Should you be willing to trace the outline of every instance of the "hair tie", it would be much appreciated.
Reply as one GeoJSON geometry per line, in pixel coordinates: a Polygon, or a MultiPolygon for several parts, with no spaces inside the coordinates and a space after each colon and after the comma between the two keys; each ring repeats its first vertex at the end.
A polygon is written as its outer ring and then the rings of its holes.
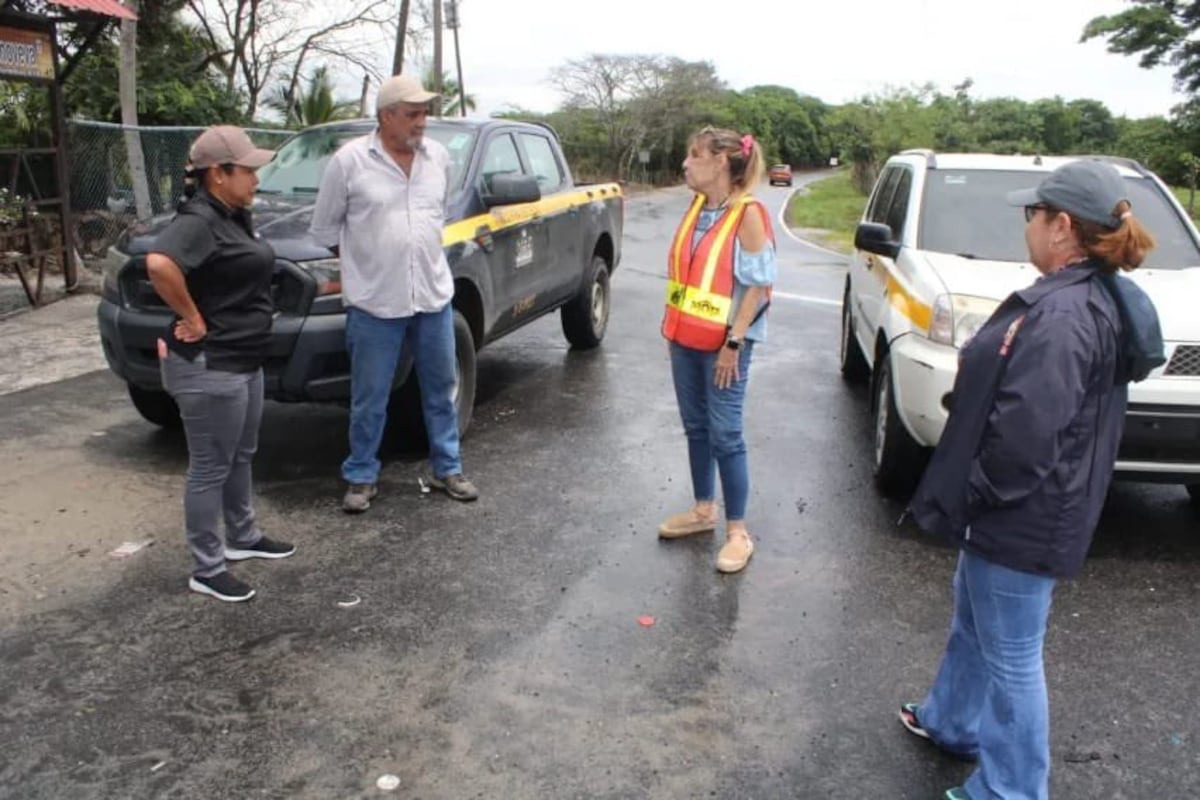
{"type": "Polygon", "coordinates": [[[750,154],[753,146],[754,140],[752,135],[747,134],[742,136],[741,141],[741,152],[744,157],[748,157],[750,154]]]}

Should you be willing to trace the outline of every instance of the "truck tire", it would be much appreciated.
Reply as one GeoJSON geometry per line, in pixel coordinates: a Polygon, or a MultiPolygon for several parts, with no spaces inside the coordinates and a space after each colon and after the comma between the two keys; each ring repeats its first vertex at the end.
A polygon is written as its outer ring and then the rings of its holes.
{"type": "Polygon", "coordinates": [[[894,398],[894,389],[889,358],[886,353],[881,355],[877,363],[872,408],[874,415],[873,459],[874,477],[877,488],[886,495],[899,495],[910,492],[916,487],[925,463],[925,452],[913,439],[898,416],[894,398]]]}
{"type": "Polygon", "coordinates": [[[182,426],[179,409],[174,400],[167,392],[159,390],[148,390],[129,383],[127,386],[129,395],[134,406],[143,418],[152,423],[166,429],[177,429],[182,426]]]}
{"type": "Polygon", "coordinates": [[[870,374],[870,368],[854,333],[854,324],[850,304],[850,289],[848,284],[842,300],[840,355],[840,367],[843,378],[849,384],[862,384],[870,374]]]}
{"type": "MultiPolygon", "coordinates": [[[[397,448],[428,450],[428,435],[424,420],[418,378],[414,367],[405,383],[393,393],[389,402],[385,439],[397,448]]],[[[457,308],[454,312],[454,333],[455,339],[457,382],[455,392],[455,401],[460,439],[465,437],[471,423],[476,392],[476,352],[474,338],[465,316],[457,308]]]]}
{"type": "Polygon", "coordinates": [[[1197,509],[1200,509],[1200,482],[1186,485],[1192,506],[1197,509]]]}
{"type": "Polygon", "coordinates": [[[588,279],[578,294],[561,308],[561,321],[564,334],[571,346],[578,349],[592,349],[600,344],[606,332],[610,308],[610,285],[608,264],[602,257],[595,255],[592,260],[588,279]]]}

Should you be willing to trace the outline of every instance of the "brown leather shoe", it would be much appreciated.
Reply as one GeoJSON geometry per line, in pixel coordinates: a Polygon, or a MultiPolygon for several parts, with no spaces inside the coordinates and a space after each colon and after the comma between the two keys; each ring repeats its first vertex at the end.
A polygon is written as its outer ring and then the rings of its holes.
{"type": "Polygon", "coordinates": [[[479,498],[479,492],[472,482],[462,474],[455,474],[439,478],[435,476],[430,479],[429,485],[433,488],[444,492],[453,499],[464,502],[470,502],[479,498]]]}
{"type": "Polygon", "coordinates": [[[700,533],[712,532],[716,526],[716,517],[709,518],[701,516],[694,510],[672,515],[659,526],[659,537],[667,539],[678,538],[700,533]]]}
{"type": "Polygon", "coordinates": [[[735,573],[743,570],[748,563],[754,551],[754,545],[748,535],[739,535],[728,538],[725,544],[718,553],[716,564],[717,570],[723,573],[735,573]]]}

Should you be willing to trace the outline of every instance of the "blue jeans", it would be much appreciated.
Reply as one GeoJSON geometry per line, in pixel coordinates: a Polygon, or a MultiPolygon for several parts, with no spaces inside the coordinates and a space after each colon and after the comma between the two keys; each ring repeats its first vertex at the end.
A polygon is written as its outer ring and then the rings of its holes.
{"type": "Polygon", "coordinates": [[[954,610],[948,642],[936,679],[917,713],[919,723],[943,749],[978,758],[978,766],[964,786],[972,800],[1044,800],[1048,797],[1049,759],[1049,710],[1043,663],[1043,642],[1056,579],[1012,570],[962,550],[954,578],[954,610]]]}
{"type": "Polygon", "coordinates": [[[743,430],[743,409],[753,342],[746,340],[739,352],[739,379],[726,389],[718,389],[714,383],[714,372],[718,352],[701,351],[670,343],[670,355],[675,391],[688,446],[689,461],[695,501],[712,501],[715,497],[715,471],[719,471],[724,499],[726,520],[744,521],[749,491],[749,474],[743,430]]]}
{"type": "Polygon", "coordinates": [[[435,476],[441,478],[462,472],[457,414],[454,399],[457,378],[453,315],[452,305],[448,304],[440,311],[399,318],[377,318],[357,308],[347,308],[346,335],[351,364],[350,454],[342,465],[342,477],[351,484],[373,484],[377,482],[381,466],[378,455],[387,418],[387,408],[397,367],[405,344],[409,345],[414,355],[414,366],[420,387],[423,413],[429,441],[430,462],[435,476]]]}

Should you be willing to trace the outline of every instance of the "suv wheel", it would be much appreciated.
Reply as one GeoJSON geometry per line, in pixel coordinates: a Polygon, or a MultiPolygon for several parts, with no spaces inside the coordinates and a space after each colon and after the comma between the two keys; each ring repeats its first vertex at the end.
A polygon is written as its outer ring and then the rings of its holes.
{"type": "Polygon", "coordinates": [[[848,285],[842,300],[840,350],[840,367],[843,378],[846,382],[854,384],[862,383],[869,376],[870,368],[854,334],[854,323],[850,306],[850,290],[848,285]]]}
{"type": "Polygon", "coordinates": [[[561,321],[564,334],[570,344],[577,349],[592,349],[600,344],[606,332],[610,308],[610,278],[607,262],[599,255],[593,256],[589,278],[581,291],[561,309],[561,321]]]}
{"type": "MultiPolygon", "coordinates": [[[[417,448],[428,447],[428,433],[425,425],[418,380],[415,367],[403,385],[393,393],[388,406],[387,438],[399,445],[417,448]]],[[[460,438],[464,437],[471,423],[476,392],[476,350],[473,335],[465,317],[457,308],[454,312],[454,326],[456,365],[456,381],[454,396],[460,438]]]]}
{"type": "Polygon", "coordinates": [[[1186,485],[1186,488],[1189,494],[1192,505],[1197,508],[1200,508],[1200,482],[1186,485]]]}
{"type": "Polygon", "coordinates": [[[912,438],[899,418],[894,401],[894,389],[888,357],[884,353],[877,362],[873,408],[874,414],[874,476],[877,487],[886,494],[896,494],[913,490],[923,468],[924,452],[912,438]]]}
{"type": "Polygon", "coordinates": [[[167,392],[160,390],[148,390],[129,383],[127,385],[129,395],[134,406],[144,419],[163,428],[174,429],[181,427],[181,421],[179,409],[174,400],[167,392]]]}

